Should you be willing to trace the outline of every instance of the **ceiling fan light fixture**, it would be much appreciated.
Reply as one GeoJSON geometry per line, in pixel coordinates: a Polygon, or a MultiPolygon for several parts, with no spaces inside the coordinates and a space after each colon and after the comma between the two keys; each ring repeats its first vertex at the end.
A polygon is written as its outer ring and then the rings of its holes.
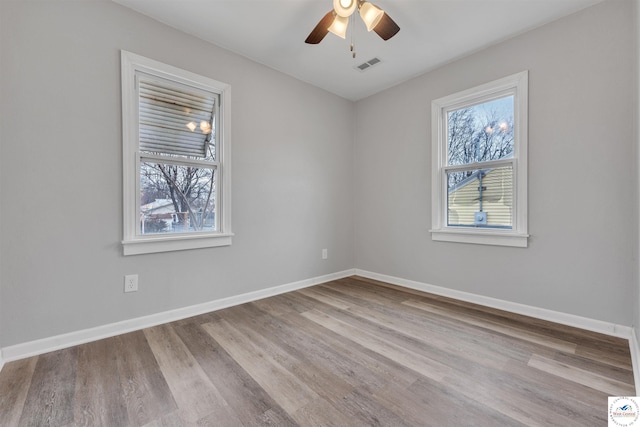
{"type": "Polygon", "coordinates": [[[384,15],[384,11],[375,6],[369,2],[363,2],[360,8],[360,15],[366,26],[368,31],[373,30],[378,24],[384,15]]]}
{"type": "MultiPolygon", "coordinates": [[[[346,32],[349,18],[357,8],[366,26],[368,31],[373,31],[381,38],[385,41],[396,35],[401,28],[383,10],[364,0],[333,0],[334,8],[325,14],[312,30],[305,40],[305,44],[319,44],[329,32],[333,33],[344,39],[346,38],[346,32]]],[[[355,59],[352,39],[351,50],[355,59]]]]}
{"type": "Polygon", "coordinates": [[[346,34],[349,18],[340,16],[341,15],[336,15],[334,20],[328,29],[328,31],[344,39],[346,38],[346,34]]]}
{"type": "Polygon", "coordinates": [[[344,18],[348,18],[355,10],[357,6],[357,0],[334,0],[333,3],[334,9],[337,15],[344,18]]]}

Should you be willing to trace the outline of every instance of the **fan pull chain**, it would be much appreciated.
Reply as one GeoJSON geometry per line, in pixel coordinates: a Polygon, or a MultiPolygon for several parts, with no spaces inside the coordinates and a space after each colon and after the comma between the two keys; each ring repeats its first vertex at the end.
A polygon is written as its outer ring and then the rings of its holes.
{"type": "Polygon", "coordinates": [[[354,33],[356,21],[355,23],[354,13],[350,17],[351,22],[350,29],[351,42],[350,46],[350,50],[352,53],[352,58],[355,59],[356,57],[355,47],[354,38],[354,33]]]}

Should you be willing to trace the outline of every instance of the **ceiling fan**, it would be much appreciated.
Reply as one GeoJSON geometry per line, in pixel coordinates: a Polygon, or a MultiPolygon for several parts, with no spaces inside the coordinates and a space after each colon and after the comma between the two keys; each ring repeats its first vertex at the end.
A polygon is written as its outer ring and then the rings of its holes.
{"type": "Polygon", "coordinates": [[[333,4],[334,8],[323,17],[304,42],[308,44],[317,44],[321,42],[329,31],[343,38],[346,38],[346,32],[350,16],[358,9],[360,15],[366,26],[368,31],[374,30],[383,40],[387,40],[394,36],[401,28],[381,9],[367,1],[359,0],[333,0],[333,4]]]}

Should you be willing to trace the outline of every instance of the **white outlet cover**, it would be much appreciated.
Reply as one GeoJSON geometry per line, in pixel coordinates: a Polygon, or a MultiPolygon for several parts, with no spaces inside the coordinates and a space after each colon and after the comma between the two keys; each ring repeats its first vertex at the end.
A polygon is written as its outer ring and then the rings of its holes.
{"type": "Polygon", "coordinates": [[[136,292],[138,289],[138,275],[125,275],[124,284],[124,292],[136,292]]]}

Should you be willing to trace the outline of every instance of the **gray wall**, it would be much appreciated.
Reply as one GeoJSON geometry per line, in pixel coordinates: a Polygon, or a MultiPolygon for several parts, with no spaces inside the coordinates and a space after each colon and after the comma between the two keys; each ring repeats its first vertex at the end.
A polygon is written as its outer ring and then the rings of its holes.
{"type": "Polygon", "coordinates": [[[632,325],[637,232],[636,197],[637,184],[634,129],[635,113],[635,54],[633,1],[608,1],[504,42],[358,102],[355,147],[355,251],[357,268],[453,289],[624,325],[632,325]],[[439,242],[433,242],[428,231],[431,224],[431,139],[430,108],[431,100],[523,70],[529,70],[529,231],[532,236],[527,249],[439,242]]]}
{"type": "Polygon", "coordinates": [[[108,1],[64,1],[48,2],[1,1],[0,134],[1,254],[0,347],[200,303],[353,268],[352,191],[353,103],[175,30],[108,1]],[[233,229],[236,235],[232,247],[122,257],[122,156],[120,90],[120,48],[219,80],[232,85],[233,229]],[[124,295],[123,275],[140,274],[140,292],[124,295]],[[329,260],[321,261],[321,248],[329,249],[329,260]]]}

